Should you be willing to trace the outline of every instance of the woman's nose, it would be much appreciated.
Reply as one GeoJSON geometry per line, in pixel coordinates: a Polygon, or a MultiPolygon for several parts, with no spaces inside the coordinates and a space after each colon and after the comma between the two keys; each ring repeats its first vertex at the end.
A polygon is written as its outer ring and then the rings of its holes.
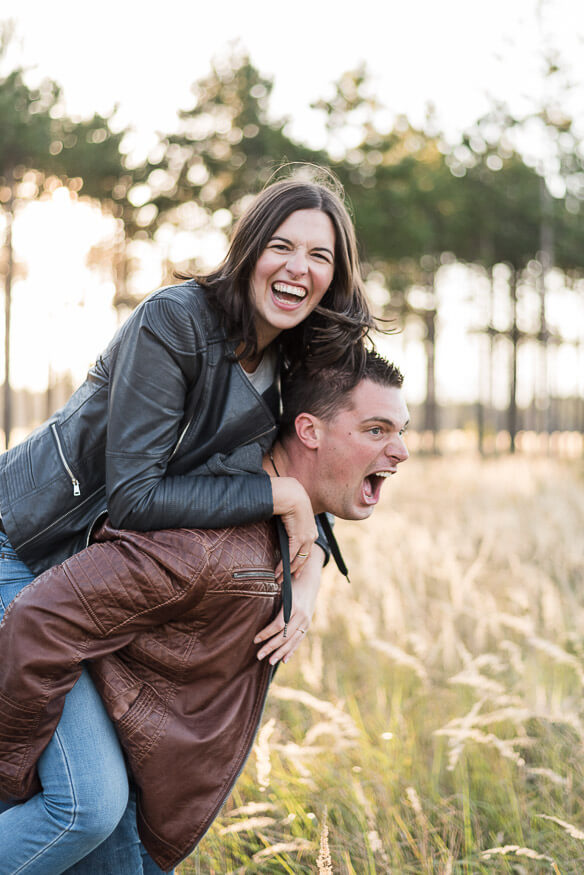
{"type": "Polygon", "coordinates": [[[295,276],[299,276],[306,273],[308,264],[306,254],[300,248],[290,253],[286,266],[291,275],[295,276]]]}

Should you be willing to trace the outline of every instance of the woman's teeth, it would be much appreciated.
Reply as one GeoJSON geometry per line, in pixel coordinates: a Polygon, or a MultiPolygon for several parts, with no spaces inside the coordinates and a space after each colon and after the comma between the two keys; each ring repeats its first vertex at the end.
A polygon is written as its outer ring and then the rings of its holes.
{"type": "Polygon", "coordinates": [[[285,296],[291,296],[295,299],[304,299],[308,292],[302,287],[290,285],[282,282],[273,283],[273,291],[278,297],[285,296]]]}

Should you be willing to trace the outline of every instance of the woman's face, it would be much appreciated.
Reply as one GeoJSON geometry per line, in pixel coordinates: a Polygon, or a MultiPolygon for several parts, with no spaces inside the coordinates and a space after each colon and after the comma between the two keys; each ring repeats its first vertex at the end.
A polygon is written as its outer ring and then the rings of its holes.
{"type": "Polygon", "coordinates": [[[296,326],[308,316],[321,300],[333,279],[335,263],[335,235],[333,223],[327,214],[317,209],[304,209],[293,212],[274,232],[260,256],[251,275],[250,284],[251,299],[255,307],[255,321],[259,350],[263,350],[282,331],[296,326]]]}

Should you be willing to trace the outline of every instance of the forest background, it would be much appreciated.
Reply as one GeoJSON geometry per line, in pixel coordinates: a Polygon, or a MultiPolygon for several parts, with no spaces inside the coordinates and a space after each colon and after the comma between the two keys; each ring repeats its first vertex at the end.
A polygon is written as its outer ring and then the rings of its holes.
{"type": "Polygon", "coordinates": [[[2,422],[7,443],[18,440],[66,399],[100,349],[88,340],[97,325],[102,344],[145,295],[180,271],[204,269],[220,260],[232,223],[281,163],[306,161],[330,167],[343,184],[357,227],[368,293],[375,311],[394,320],[396,331],[379,344],[403,368],[414,423],[409,441],[413,455],[368,524],[338,524],[351,563],[351,587],[328,569],[315,623],[301,655],[278,676],[254,753],[224,813],[183,872],[535,872],[578,873],[584,865],[583,683],[584,483],[582,464],[584,417],[584,142],[581,82],[546,23],[556,3],[536,3],[536,84],[516,110],[501,96],[487,97],[479,116],[454,132],[431,104],[416,121],[387,109],[365,61],[341,73],[312,104],[322,126],[321,144],[297,135],[291,119],[270,109],[275,77],[260,71],[242,43],[222,45],[170,126],[143,150],[117,107],[83,116],[70,112],[60,84],[23,63],[18,28],[5,22],[0,53],[0,266],[5,292],[2,422]],[[46,280],[57,239],[71,240],[53,286],[46,280]]]}
{"type": "MultiPolygon", "coordinates": [[[[53,35],[37,4],[26,0],[19,14],[45,53],[44,69],[35,68],[26,52],[26,35],[6,24],[0,66],[2,105],[0,149],[2,270],[6,287],[3,422],[5,432],[30,428],[63,400],[131,307],[179,270],[211,267],[221,258],[231,226],[249,198],[283,162],[309,161],[331,167],[343,184],[355,217],[370,297],[377,312],[394,319],[398,332],[385,348],[408,375],[407,389],[422,447],[476,444],[482,449],[549,446],[545,434],[555,434],[553,448],[572,453],[582,451],[578,435],[584,425],[584,315],[582,233],[584,130],[581,116],[584,82],[578,59],[577,22],[556,24],[568,10],[561,0],[519,3],[532,7],[531,20],[512,21],[525,32],[504,36],[492,49],[503,53],[498,83],[491,67],[481,97],[455,112],[451,95],[444,110],[428,101],[413,121],[383,101],[389,85],[379,76],[381,61],[371,37],[373,73],[365,60],[313,93],[309,120],[299,132],[293,116],[276,117],[272,107],[273,86],[283,77],[260,73],[242,43],[219,44],[208,71],[175,97],[182,105],[166,130],[140,138],[123,105],[82,117],[67,110],[67,94],[46,72],[53,35]],[[12,382],[18,390],[47,389],[44,400],[11,391],[12,382]],[[519,90],[513,86],[514,57],[525,76],[519,90]],[[42,332],[30,322],[31,307],[37,313],[42,332]],[[33,363],[24,337],[36,350],[33,363]],[[523,47],[524,35],[531,41],[529,55],[523,47]],[[475,102],[482,115],[472,117],[475,102]]],[[[438,53],[416,61],[416,42],[429,53],[423,34],[412,34],[412,64],[389,90],[393,103],[419,79],[429,81],[464,61],[470,79],[481,80],[468,53],[474,37],[461,21],[458,3],[450,1],[454,14],[444,20],[444,50],[460,47],[451,59],[438,53]],[[459,42],[448,33],[461,27],[459,42]]],[[[82,82],[107,80],[108,58],[89,80],[74,45],[82,82]]],[[[395,54],[400,18],[380,15],[379,24],[394,24],[388,35],[395,54]]],[[[132,62],[118,63],[121,94],[127,92],[132,62]]],[[[138,100],[149,102],[139,77],[145,62],[136,57],[138,100]]],[[[59,33],[74,35],[74,21],[63,18],[59,33]]],[[[486,38],[492,34],[493,17],[482,14],[486,38]]],[[[461,98],[473,96],[457,78],[461,98]]],[[[298,29],[289,28],[291,40],[298,42],[298,29]]],[[[306,45],[314,50],[319,32],[306,45]]],[[[299,89],[307,87],[299,71],[299,89]]]]}

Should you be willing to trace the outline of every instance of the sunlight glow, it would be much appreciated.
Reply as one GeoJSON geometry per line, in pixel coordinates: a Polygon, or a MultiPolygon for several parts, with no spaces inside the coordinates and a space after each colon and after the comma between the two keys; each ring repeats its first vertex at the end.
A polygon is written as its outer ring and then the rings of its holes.
{"type": "MultiPolygon", "coordinates": [[[[12,319],[13,331],[12,356],[13,384],[15,388],[25,387],[38,391],[46,389],[49,367],[60,373],[71,372],[76,383],[82,379],[88,366],[106,343],[116,327],[115,314],[111,306],[115,287],[87,269],[86,262],[91,247],[111,233],[113,220],[103,216],[99,209],[86,203],[77,202],[76,196],[63,188],[58,188],[49,199],[30,203],[18,214],[14,227],[14,246],[17,260],[25,265],[25,277],[14,282],[12,319]]],[[[0,372],[3,377],[3,363],[0,372]]]]}

